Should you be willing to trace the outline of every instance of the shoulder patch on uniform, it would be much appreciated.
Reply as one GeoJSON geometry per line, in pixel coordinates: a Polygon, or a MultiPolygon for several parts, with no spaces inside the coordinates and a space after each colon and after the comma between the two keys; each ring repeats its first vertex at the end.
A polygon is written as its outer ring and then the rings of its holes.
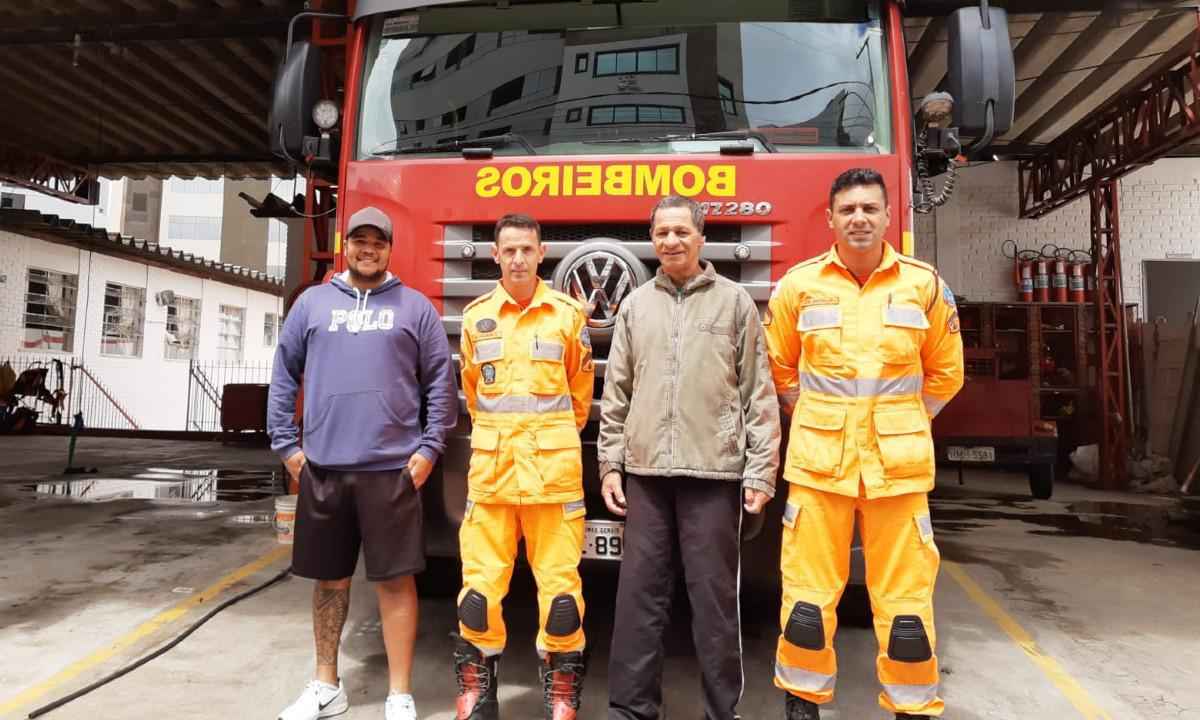
{"type": "Polygon", "coordinates": [[[941,284],[942,286],[942,297],[946,304],[952,307],[956,307],[956,300],[953,292],[946,282],[943,280],[941,284]]]}
{"type": "Polygon", "coordinates": [[[476,330],[481,333],[489,333],[494,331],[497,327],[497,320],[487,317],[476,321],[474,325],[476,330]]]}
{"type": "Polygon", "coordinates": [[[586,348],[590,350],[592,346],[589,329],[586,323],[582,328],[580,334],[580,343],[586,348]]]}
{"type": "Polygon", "coordinates": [[[960,333],[960,319],[957,310],[954,310],[948,319],[947,324],[947,328],[950,333],[960,333]]]}
{"type": "Polygon", "coordinates": [[[763,327],[770,327],[773,321],[773,314],[768,306],[765,310],[762,319],[762,323],[763,327]]]}

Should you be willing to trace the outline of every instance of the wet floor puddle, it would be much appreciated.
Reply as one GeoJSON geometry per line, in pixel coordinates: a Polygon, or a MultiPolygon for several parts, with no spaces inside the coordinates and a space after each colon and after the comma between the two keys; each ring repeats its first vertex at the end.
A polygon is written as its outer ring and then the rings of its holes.
{"type": "Polygon", "coordinates": [[[973,494],[943,493],[939,491],[931,500],[931,512],[936,528],[945,533],[966,533],[998,520],[1017,521],[1032,526],[1027,530],[1030,534],[1052,537],[1077,537],[1127,541],[1190,549],[1200,549],[1200,502],[1188,498],[1159,502],[1134,503],[1103,501],[1087,501],[1064,503],[1025,500],[1011,497],[973,494]]]}
{"type": "Polygon", "coordinates": [[[221,518],[232,524],[264,524],[272,522],[271,510],[257,508],[248,512],[236,505],[267,500],[285,492],[282,473],[263,470],[213,469],[185,469],[152,467],[126,477],[91,477],[67,480],[50,480],[23,485],[22,491],[33,494],[38,498],[58,498],[93,503],[129,500],[145,500],[152,508],[122,516],[129,519],[144,517],[203,520],[221,518]]]}

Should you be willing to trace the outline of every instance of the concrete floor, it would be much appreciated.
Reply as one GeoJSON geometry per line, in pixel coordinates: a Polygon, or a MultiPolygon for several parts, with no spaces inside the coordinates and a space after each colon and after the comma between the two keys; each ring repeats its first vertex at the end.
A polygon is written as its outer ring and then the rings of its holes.
{"type": "MultiPolygon", "coordinates": [[[[1112,494],[1061,484],[1053,501],[1029,501],[1023,476],[974,470],[961,488],[947,471],[933,502],[938,543],[945,561],[937,592],[937,615],[947,717],[968,720],[986,718],[1200,718],[1200,689],[1194,680],[1200,657],[1196,602],[1200,595],[1200,508],[1169,499],[1112,494]]],[[[128,498],[106,502],[37,498],[25,487],[62,469],[65,438],[0,438],[0,614],[0,717],[17,717],[92,681],[157,645],[214,606],[212,601],[163,617],[163,613],[239,568],[277,549],[268,523],[271,499],[261,496],[277,466],[267,451],[210,443],[100,439],[82,439],[77,463],[99,466],[105,478],[130,478],[151,468],[183,469],[220,468],[235,491],[205,505],[128,498]]],[[[49,714],[47,718],[270,718],[294,697],[311,670],[310,583],[291,578],[223,612],[175,649],[112,684],[49,714]]],[[[415,683],[418,707],[426,720],[452,720],[453,683],[447,635],[454,629],[454,564],[436,561],[425,578],[415,683]]],[[[343,674],[354,706],[346,719],[381,718],[387,671],[372,591],[364,581],[355,585],[343,652],[343,674]]],[[[535,616],[531,582],[520,572],[507,607],[513,641],[502,663],[502,711],[508,719],[540,717],[540,696],[532,644],[535,616]]],[[[782,696],[771,685],[777,598],[745,597],[744,647],[747,686],[740,712],[750,720],[782,716],[782,696]]],[[[838,699],[822,717],[839,720],[887,717],[876,705],[873,633],[861,627],[842,626],[836,639],[841,662],[838,699]]],[[[582,718],[602,719],[616,567],[609,565],[585,569],[592,662],[582,718]]],[[[698,678],[685,624],[677,623],[670,632],[664,694],[673,720],[700,717],[698,678]]],[[[272,576],[287,565],[279,558],[220,593],[218,601],[272,576]]]]}

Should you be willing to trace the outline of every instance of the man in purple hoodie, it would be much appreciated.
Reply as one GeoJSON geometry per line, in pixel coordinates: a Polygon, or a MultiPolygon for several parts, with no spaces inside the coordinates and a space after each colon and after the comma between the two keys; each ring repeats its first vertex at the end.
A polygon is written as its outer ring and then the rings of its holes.
{"type": "Polygon", "coordinates": [[[413,576],[425,567],[420,490],[445,446],[446,433],[457,423],[458,405],[453,363],[440,316],[427,297],[403,285],[387,271],[392,242],[392,223],[382,211],[368,206],[349,217],[345,246],[347,270],[326,283],[304,291],[287,316],[276,351],[269,400],[268,427],[273,447],[300,485],[292,566],[293,574],[317,580],[312,603],[317,672],[298,699],[278,715],[279,720],[314,720],[344,713],[350,705],[338,673],[338,648],[348,610],[350,585],[361,545],[368,580],[375,583],[389,668],[390,691],[385,708],[386,720],[417,720],[410,684],[419,605],[413,576]],[[304,389],[303,439],[294,421],[295,402],[302,378],[304,389]]]}

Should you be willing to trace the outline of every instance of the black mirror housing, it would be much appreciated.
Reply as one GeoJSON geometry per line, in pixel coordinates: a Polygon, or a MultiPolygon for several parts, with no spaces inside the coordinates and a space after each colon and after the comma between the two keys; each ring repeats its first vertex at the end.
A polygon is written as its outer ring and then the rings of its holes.
{"type": "Polygon", "coordinates": [[[305,39],[294,43],[278,72],[272,88],[272,103],[268,121],[271,153],[296,163],[302,162],[305,148],[305,138],[319,137],[320,133],[312,117],[312,109],[321,98],[321,50],[305,39]]]}
{"type": "Polygon", "coordinates": [[[1006,11],[1002,9],[973,7],[956,10],[948,19],[947,25],[949,46],[947,90],[954,96],[954,123],[964,135],[977,136],[985,134],[989,127],[988,113],[990,105],[992,116],[990,125],[995,137],[1005,132],[1012,126],[1015,110],[1015,69],[1006,11]]]}

